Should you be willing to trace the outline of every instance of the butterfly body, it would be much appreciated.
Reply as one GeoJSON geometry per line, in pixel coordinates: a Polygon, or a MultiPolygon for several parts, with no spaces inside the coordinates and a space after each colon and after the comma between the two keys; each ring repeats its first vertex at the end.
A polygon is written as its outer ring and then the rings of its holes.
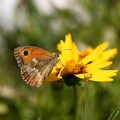
{"type": "Polygon", "coordinates": [[[28,84],[32,85],[30,86],[40,87],[40,86],[44,80],[48,77],[52,70],[54,66],[58,63],[58,59],[59,55],[57,54],[53,54],[47,51],[37,47],[31,46],[21,46],[23,47],[18,47],[14,49],[14,55],[17,61],[18,65],[21,69],[21,74],[23,78],[27,83],[28,84]]]}

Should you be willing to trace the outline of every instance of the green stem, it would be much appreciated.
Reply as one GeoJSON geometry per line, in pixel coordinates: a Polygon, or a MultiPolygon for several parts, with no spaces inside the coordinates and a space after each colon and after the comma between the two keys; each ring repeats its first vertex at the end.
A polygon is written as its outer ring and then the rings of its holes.
{"type": "MultiPolygon", "coordinates": [[[[89,99],[88,94],[88,81],[84,72],[84,76],[85,86],[85,120],[89,120],[89,113],[88,106],[89,102],[88,104],[88,97],[89,99]]],[[[82,59],[81,61],[81,65],[83,66],[82,59]]]]}
{"type": "Polygon", "coordinates": [[[89,120],[89,116],[88,105],[88,97],[89,99],[88,94],[88,81],[85,80],[85,120],[89,120]]]}
{"type": "Polygon", "coordinates": [[[74,101],[74,120],[76,120],[77,117],[76,114],[77,100],[77,94],[76,85],[73,85],[74,97],[75,98],[74,101]]]}

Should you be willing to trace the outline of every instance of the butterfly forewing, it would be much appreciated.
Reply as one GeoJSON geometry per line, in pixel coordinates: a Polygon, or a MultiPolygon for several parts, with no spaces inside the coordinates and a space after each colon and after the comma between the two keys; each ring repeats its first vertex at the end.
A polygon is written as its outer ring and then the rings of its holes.
{"type": "Polygon", "coordinates": [[[53,55],[53,54],[44,50],[43,49],[31,46],[24,46],[26,47],[21,47],[15,48],[14,53],[14,55],[17,61],[18,65],[21,69],[21,74],[23,78],[26,82],[32,86],[38,87],[42,84],[43,80],[47,78],[51,72],[54,66],[57,64],[58,60],[58,54],[53,55]]]}

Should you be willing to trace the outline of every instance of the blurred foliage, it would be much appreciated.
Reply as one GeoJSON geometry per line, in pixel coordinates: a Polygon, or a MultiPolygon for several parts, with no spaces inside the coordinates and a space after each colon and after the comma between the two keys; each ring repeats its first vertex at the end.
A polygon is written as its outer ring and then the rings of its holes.
{"type": "MultiPolygon", "coordinates": [[[[17,6],[14,25],[14,30],[5,31],[1,26],[0,29],[0,68],[0,119],[3,120],[57,120],[74,120],[74,93],[72,87],[68,87],[59,81],[55,83],[45,83],[39,88],[33,88],[25,83],[20,75],[20,71],[15,60],[13,53],[14,48],[18,46],[25,45],[31,45],[40,47],[48,50],[52,52],[56,52],[56,45],[60,39],[64,39],[65,34],[71,33],[74,41],[75,41],[80,49],[82,49],[86,46],[92,46],[94,47],[106,40],[110,41],[110,47],[116,47],[120,50],[120,23],[119,25],[120,17],[120,0],[88,0],[74,1],[78,6],[71,6],[71,9],[59,9],[54,6],[54,10],[53,14],[49,15],[45,15],[43,12],[39,12],[31,0],[22,1],[22,2],[17,6]],[[79,8],[83,9],[82,13],[80,14],[79,8]]],[[[89,120],[106,120],[112,112],[116,108],[120,107],[120,88],[119,73],[118,76],[114,78],[114,82],[108,83],[97,83],[89,82],[89,116],[90,116],[89,120]]],[[[77,86],[77,93],[78,101],[77,112],[79,120],[84,120],[84,82],[79,86],[77,86]]],[[[114,64],[112,65],[112,69],[119,69],[120,66],[119,61],[120,57],[119,52],[114,60],[114,64]]],[[[119,114],[115,120],[119,120],[120,116],[119,114]]]]}

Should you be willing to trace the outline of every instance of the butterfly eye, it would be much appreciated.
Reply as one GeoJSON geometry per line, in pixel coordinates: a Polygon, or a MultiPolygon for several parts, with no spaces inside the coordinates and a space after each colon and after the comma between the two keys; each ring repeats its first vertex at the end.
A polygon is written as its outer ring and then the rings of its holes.
{"type": "Polygon", "coordinates": [[[23,53],[26,57],[29,53],[26,49],[23,53]]]}

